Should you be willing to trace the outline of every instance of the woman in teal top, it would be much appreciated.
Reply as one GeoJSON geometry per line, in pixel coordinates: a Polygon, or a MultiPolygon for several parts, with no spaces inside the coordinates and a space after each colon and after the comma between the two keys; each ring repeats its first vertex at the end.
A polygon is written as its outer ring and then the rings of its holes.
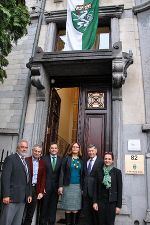
{"type": "Polygon", "coordinates": [[[77,142],[72,144],[67,155],[63,160],[61,170],[59,186],[59,192],[62,196],[62,207],[65,211],[66,219],[66,225],[77,225],[77,214],[78,212],[81,208],[81,198],[82,200],[81,193],[82,174],[83,168],[83,164],[81,158],[81,150],[80,146],[77,142]]]}

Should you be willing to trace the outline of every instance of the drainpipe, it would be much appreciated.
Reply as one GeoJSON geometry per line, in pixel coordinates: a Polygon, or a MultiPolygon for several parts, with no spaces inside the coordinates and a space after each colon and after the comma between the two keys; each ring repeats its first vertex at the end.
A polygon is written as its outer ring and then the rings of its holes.
{"type": "Polygon", "coordinates": [[[34,57],[37,46],[38,46],[38,42],[41,28],[43,17],[44,13],[45,9],[44,11],[45,8],[46,0],[42,0],[41,7],[36,7],[39,8],[40,12],[39,10],[40,13],[38,22],[37,29],[35,37],[34,42],[32,53],[32,57],[34,57]]]}
{"type": "MultiPolygon", "coordinates": [[[[31,74],[30,69],[28,73],[27,84],[25,90],[25,94],[23,107],[20,125],[19,136],[19,138],[17,139],[21,140],[23,136],[25,122],[25,118],[28,104],[28,98],[30,91],[31,82],[30,77],[31,74]]],[[[44,13],[44,12],[46,1],[47,0],[42,0],[41,5],[41,7],[38,7],[37,8],[39,8],[39,16],[37,28],[34,40],[32,52],[31,57],[34,57],[38,43],[41,27],[44,13]]],[[[35,8],[36,9],[36,6],[35,8]]]]}

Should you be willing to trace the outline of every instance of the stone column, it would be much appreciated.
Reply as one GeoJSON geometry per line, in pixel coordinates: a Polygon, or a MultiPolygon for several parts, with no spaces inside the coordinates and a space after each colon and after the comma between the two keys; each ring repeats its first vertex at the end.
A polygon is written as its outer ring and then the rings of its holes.
{"type": "Polygon", "coordinates": [[[33,74],[35,73],[40,74],[37,76],[35,75],[31,77],[32,81],[32,84],[37,88],[36,91],[36,105],[35,112],[33,129],[32,140],[32,146],[35,144],[43,144],[45,135],[45,130],[47,114],[48,110],[49,92],[50,90],[49,83],[46,73],[45,75],[45,71],[42,65],[39,64],[38,66],[32,66],[31,69],[31,75],[33,70],[33,74]]]}
{"type": "Polygon", "coordinates": [[[119,25],[119,19],[117,18],[111,18],[111,35],[112,47],[113,45],[113,44],[119,41],[120,41],[119,25]]]}
{"type": "Polygon", "coordinates": [[[37,88],[36,95],[36,105],[34,121],[33,131],[32,140],[32,146],[36,144],[42,144],[41,132],[42,126],[42,122],[45,106],[45,94],[43,90],[38,90],[37,88]]]}
{"type": "MultiPolygon", "coordinates": [[[[116,161],[117,159],[117,166],[122,169],[121,167],[120,160],[122,149],[122,89],[121,87],[117,88],[116,89],[113,85],[112,90],[112,123],[113,127],[112,128],[113,132],[112,141],[112,148],[115,158],[116,161]]],[[[111,34],[112,46],[114,46],[114,44],[120,41],[119,26],[119,19],[117,18],[112,18],[111,21],[111,34]]],[[[123,71],[118,71],[121,69],[119,68],[121,64],[117,62],[117,63],[112,62],[113,64],[113,71],[112,78],[114,74],[115,73],[119,78],[119,73],[123,71]]]]}
{"type": "Polygon", "coordinates": [[[56,41],[56,37],[57,29],[56,23],[52,22],[48,24],[48,27],[46,37],[45,47],[44,48],[45,52],[50,52],[54,51],[56,41]]]}
{"type": "Polygon", "coordinates": [[[116,161],[117,159],[117,167],[121,169],[122,169],[122,165],[120,161],[121,161],[122,155],[121,156],[122,148],[122,89],[120,88],[117,89],[113,88],[112,91],[112,108],[113,112],[112,116],[113,134],[112,146],[115,159],[116,161]]]}
{"type": "Polygon", "coordinates": [[[148,153],[146,155],[146,177],[147,193],[147,206],[146,215],[144,220],[146,225],[149,225],[150,223],[150,124],[144,124],[142,128],[143,132],[146,132],[147,133],[147,137],[148,145],[147,143],[148,148],[147,149],[148,153]]]}
{"type": "MultiPolygon", "coordinates": [[[[122,160],[124,159],[123,148],[123,138],[122,133],[123,129],[122,108],[122,85],[124,81],[123,70],[122,52],[120,40],[119,25],[119,19],[117,18],[112,18],[111,21],[111,30],[112,46],[114,49],[116,56],[112,63],[112,133],[113,131],[112,138],[112,151],[113,151],[116,163],[116,166],[122,170],[123,172],[123,165],[122,160]]],[[[131,223],[131,219],[129,218],[130,214],[129,210],[126,204],[125,198],[123,192],[123,197],[121,215],[116,217],[115,225],[119,224],[130,225],[131,223]]],[[[124,181],[124,177],[123,175],[123,179],[124,181]]]]}
{"type": "MultiPolygon", "coordinates": [[[[50,92],[49,81],[44,69],[42,65],[40,64],[35,64],[30,67],[31,71],[31,84],[35,87],[36,87],[34,98],[35,107],[34,108],[34,112],[30,109],[30,112],[28,113],[34,113],[34,119],[33,128],[32,133],[30,138],[31,140],[31,147],[36,144],[38,144],[43,145],[44,141],[46,126],[46,120],[48,111],[49,93],[50,92]]],[[[32,225],[36,225],[37,211],[37,209],[36,209],[33,217],[32,224],[32,225]]]]}

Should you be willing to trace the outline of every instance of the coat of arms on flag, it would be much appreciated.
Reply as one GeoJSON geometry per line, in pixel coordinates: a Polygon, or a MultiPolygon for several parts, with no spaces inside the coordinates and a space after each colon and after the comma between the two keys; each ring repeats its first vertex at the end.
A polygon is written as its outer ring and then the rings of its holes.
{"type": "Polygon", "coordinates": [[[93,45],[95,40],[98,23],[98,12],[99,0],[68,0],[67,9],[67,14],[66,31],[65,46],[64,51],[75,50],[84,50],[91,49],[93,45]]]}

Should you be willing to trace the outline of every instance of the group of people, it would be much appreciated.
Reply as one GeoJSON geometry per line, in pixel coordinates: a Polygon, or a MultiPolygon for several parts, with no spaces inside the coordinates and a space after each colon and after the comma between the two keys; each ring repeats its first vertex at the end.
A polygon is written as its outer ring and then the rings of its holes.
{"type": "Polygon", "coordinates": [[[32,156],[25,158],[28,148],[28,142],[25,140],[21,140],[18,144],[16,153],[5,158],[1,179],[2,191],[2,198],[3,206],[1,211],[0,224],[5,225],[31,225],[36,206],[40,203],[40,212],[39,225],[55,225],[58,199],[61,195],[61,204],[62,208],[65,212],[65,217],[66,225],[77,225],[79,222],[79,215],[82,212],[85,225],[114,225],[116,214],[119,214],[122,206],[122,176],[121,171],[113,166],[114,157],[112,152],[104,152],[104,158],[102,159],[97,156],[97,149],[95,145],[89,145],[87,148],[87,159],[83,159],[80,144],[76,142],[72,144],[66,156],[62,158],[59,155],[57,143],[50,144],[49,154],[42,156],[42,148],[38,145],[34,145],[32,151],[32,156]]]}

